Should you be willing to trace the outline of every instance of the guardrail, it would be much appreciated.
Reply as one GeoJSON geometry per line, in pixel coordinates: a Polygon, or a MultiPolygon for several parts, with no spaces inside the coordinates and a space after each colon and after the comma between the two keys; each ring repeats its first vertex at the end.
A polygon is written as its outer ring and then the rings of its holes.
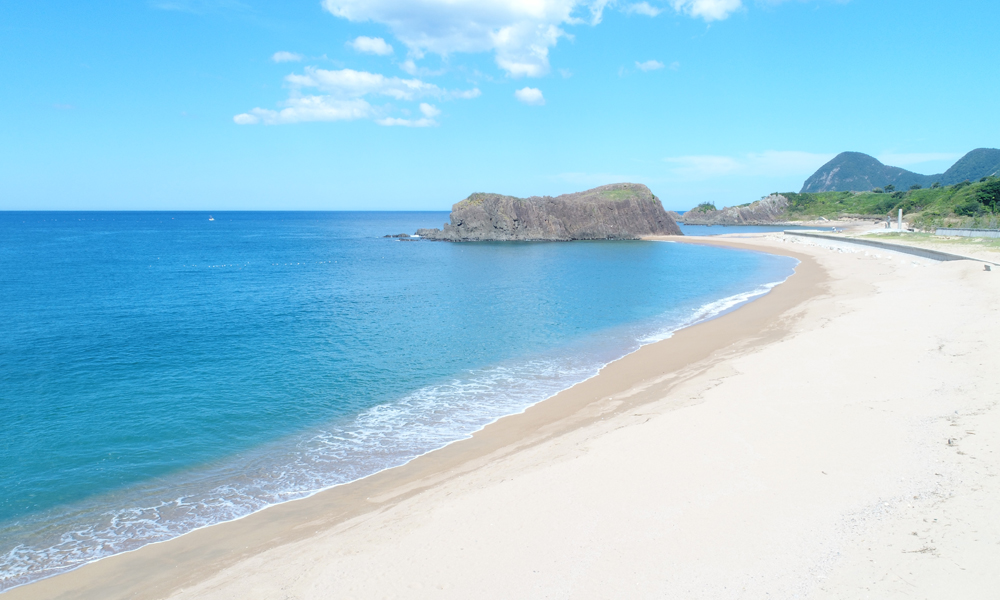
{"type": "Polygon", "coordinates": [[[980,229],[958,228],[937,228],[934,235],[943,236],[977,237],[990,238],[1000,238],[1000,230],[994,229],[980,229]]]}
{"type": "Polygon", "coordinates": [[[939,261],[969,260],[996,265],[1000,264],[986,260],[978,259],[960,255],[917,247],[894,244],[874,240],[835,236],[808,232],[785,230],[783,234],[826,239],[842,242],[875,247],[939,261]]]}

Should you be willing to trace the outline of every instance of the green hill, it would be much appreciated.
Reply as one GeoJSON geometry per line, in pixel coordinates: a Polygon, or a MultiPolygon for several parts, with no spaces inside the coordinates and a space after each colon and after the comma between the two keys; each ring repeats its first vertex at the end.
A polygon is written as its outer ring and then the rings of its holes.
{"type": "Polygon", "coordinates": [[[968,153],[944,173],[938,181],[943,185],[952,185],[966,180],[975,181],[983,177],[1000,176],[1000,150],[996,149],[979,148],[968,153]]]}
{"type": "Polygon", "coordinates": [[[864,192],[838,191],[814,193],[790,193],[782,194],[790,201],[786,213],[788,220],[807,220],[821,217],[836,218],[845,216],[883,218],[889,215],[895,216],[901,208],[909,221],[918,226],[927,228],[962,223],[966,226],[995,224],[1000,213],[1000,177],[989,177],[973,183],[963,181],[953,185],[889,192],[864,192]]]}
{"type": "Polygon", "coordinates": [[[1000,150],[981,148],[969,152],[944,173],[933,175],[924,175],[896,167],[885,165],[873,157],[859,152],[843,152],[824,165],[805,181],[800,193],[817,193],[835,191],[846,191],[863,192],[891,185],[898,189],[908,189],[914,185],[928,187],[935,182],[945,185],[956,184],[966,180],[975,181],[983,177],[1000,175],[1000,150]]]}

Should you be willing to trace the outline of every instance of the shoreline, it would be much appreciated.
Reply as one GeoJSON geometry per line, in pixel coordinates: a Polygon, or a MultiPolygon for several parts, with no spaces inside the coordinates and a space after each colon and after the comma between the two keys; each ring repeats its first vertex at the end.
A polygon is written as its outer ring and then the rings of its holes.
{"type": "Polygon", "coordinates": [[[731,240],[674,237],[649,239],[725,247],[790,256],[799,260],[793,275],[767,293],[722,314],[677,330],[670,338],[645,345],[602,368],[598,374],[514,414],[499,418],[467,438],[458,440],[399,465],[306,497],[277,504],[234,520],[195,529],[180,536],[109,557],[3,592],[4,598],[67,596],[85,598],[158,598],[197,582],[242,560],[275,547],[305,539],[361,517],[386,510],[426,490],[496,460],[655,400],[692,374],[681,374],[720,350],[739,343],[750,344],[772,342],[776,317],[820,293],[826,274],[812,257],[795,251],[770,249],[731,240]]]}

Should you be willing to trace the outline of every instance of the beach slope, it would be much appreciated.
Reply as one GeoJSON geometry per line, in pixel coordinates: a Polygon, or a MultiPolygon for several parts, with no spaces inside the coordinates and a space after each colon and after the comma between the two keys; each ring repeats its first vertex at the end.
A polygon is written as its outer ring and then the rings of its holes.
{"type": "Polygon", "coordinates": [[[1000,274],[972,261],[938,262],[890,252],[772,234],[728,239],[687,239],[687,243],[710,243],[797,256],[802,261],[793,277],[761,299],[651,345],[605,368],[600,375],[517,415],[500,420],[471,438],[361,481],[107,560],[9,592],[9,598],[605,598],[612,597],[743,598],[984,598],[1000,586],[1000,523],[993,517],[1000,508],[1000,410],[1000,372],[994,363],[1000,352],[1000,274]]]}

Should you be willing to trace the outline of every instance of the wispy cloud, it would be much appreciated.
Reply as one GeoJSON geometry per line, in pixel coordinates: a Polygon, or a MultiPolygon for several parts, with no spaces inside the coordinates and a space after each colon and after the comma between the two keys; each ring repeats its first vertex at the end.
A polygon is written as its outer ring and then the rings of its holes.
{"type": "MultiPolygon", "coordinates": [[[[596,25],[601,22],[605,8],[618,6],[626,13],[655,17],[664,10],[648,1],[620,3],[613,0],[322,0],[323,7],[333,15],[356,23],[373,22],[387,26],[396,38],[406,46],[410,61],[418,61],[427,53],[446,56],[456,53],[491,52],[497,65],[510,77],[540,77],[550,72],[549,52],[562,38],[571,37],[565,29],[571,26],[596,25]]],[[[669,6],[682,13],[709,21],[723,19],[742,6],[741,0],[670,0],[669,6]]],[[[416,73],[416,67],[412,63],[406,67],[409,73],[416,73]]]]}
{"type": "Polygon", "coordinates": [[[426,103],[421,103],[419,108],[424,117],[417,119],[393,118],[387,118],[376,120],[379,125],[388,126],[423,127],[437,126],[439,123],[434,119],[441,114],[441,111],[434,106],[426,103]]]}
{"type": "Polygon", "coordinates": [[[656,60],[649,60],[640,63],[637,60],[635,64],[637,68],[645,72],[656,70],[663,69],[665,65],[661,62],[656,60]]]}
{"type": "MultiPolygon", "coordinates": [[[[385,125],[427,126],[437,124],[423,119],[404,124],[405,119],[393,117],[387,113],[390,109],[383,107],[374,107],[366,98],[382,96],[399,101],[416,101],[423,98],[435,98],[443,100],[477,98],[481,93],[478,88],[466,90],[448,90],[419,79],[406,79],[350,69],[326,70],[307,66],[302,74],[290,74],[284,79],[291,90],[290,98],[282,103],[280,110],[257,108],[235,116],[234,122],[241,125],[262,123],[271,125],[316,121],[328,121],[370,119],[385,125]],[[319,94],[303,94],[304,89],[317,90],[319,94]]],[[[432,120],[441,112],[431,104],[421,103],[419,108],[426,118],[432,120]]]]}
{"type": "Polygon", "coordinates": [[[392,46],[385,42],[384,38],[375,38],[364,36],[360,36],[347,44],[358,52],[373,54],[383,56],[393,54],[393,50],[392,46]]]}
{"type": "Polygon", "coordinates": [[[279,51],[272,54],[271,60],[276,63],[291,62],[298,62],[304,59],[303,55],[296,53],[285,51],[279,51]]]}
{"type": "Polygon", "coordinates": [[[835,155],[795,151],[767,151],[759,153],[752,153],[735,156],[709,155],[699,155],[672,157],[664,159],[670,166],[669,172],[675,179],[698,181],[720,177],[737,175],[754,177],[759,176],[767,177],[809,175],[831,159],[835,155]]]}
{"type": "Polygon", "coordinates": [[[635,3],[626,5],[623,9],[624,12],[628,14],[637,14],[652,17],[659,15],[662,11],[662,9],[655,7],[644,1],[644,2],[635,3]]]}
{"type": "Polygon", "coordinates": [[[903,167],[938,161],[955,161],[961,158],[962,154],[952,153],[883,153],[876,158],[887,165],[903,167]]]}
{"type": "Polygon", "coordinates": [[[742,0],[670,0],[670,4],[675,11],[685,14],[695,18],[700,18],[708,22],[727,19],[733,12],[740,10],[743,7],[742,0]]]}
{"type": "Polygon", "coordinates": [[[546,104],[542,91],[536,88],[525,87],[515,91],[514,95],[517,100],[525,104],[539,106],[546,104]]]}

